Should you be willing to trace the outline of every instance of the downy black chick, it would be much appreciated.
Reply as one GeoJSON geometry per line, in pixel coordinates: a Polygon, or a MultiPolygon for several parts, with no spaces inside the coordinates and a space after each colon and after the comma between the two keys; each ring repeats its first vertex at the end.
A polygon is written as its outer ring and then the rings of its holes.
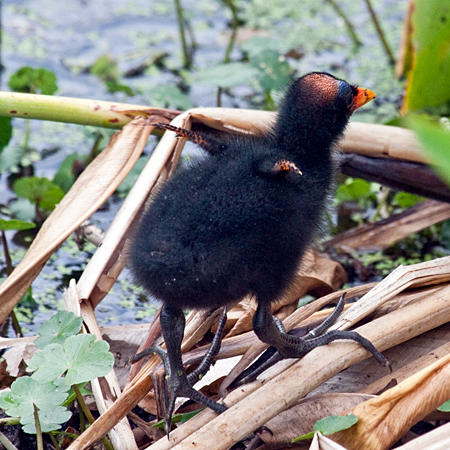
{"type": "Polygon", "coordinates": [[[161,317],[162,332],[167,346],[166,368],[171,399],[166,419],[171,419],[175,397],[186,396],[202,403],[221,414],[226,408],[195,391],[183,368],[180,347],[185,325],[183,309],[212,309],[233,303],[247,295],[253,295],[258,305],[253,321],[254,331],[262,341],[276,347],[279,358],[303,356],[312,349],[336,339],[356,339],[385,364],[387,360],[366,340],[357,338],[350,332],[332,332],[306,340],[289,336],[275,323],[271,314],[271,304],[282,296],[290,286],[305,250],[318,228],[331,190],[334,169],[332,150],[334,143],[342,135],[352,113],[375,96],[372,91],[356,87],[325,73],[310,73],[296,80],[287,88],[274,125],[270,130],[259,135],[212,137],[166,125],[158,125],[191,139],[202,147],[209,155],[179,170],[160,189],[142,218],[130,249],[130,264],[136,280],[152,295],[163,302],[161,317]]]}

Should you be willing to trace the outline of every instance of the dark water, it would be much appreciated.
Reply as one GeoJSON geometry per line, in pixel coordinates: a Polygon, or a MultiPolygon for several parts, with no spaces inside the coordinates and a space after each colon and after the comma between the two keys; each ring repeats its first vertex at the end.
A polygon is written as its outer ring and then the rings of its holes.
{"type": "MultiPolygon", "coordinates": [[[[167,1],[121,0],[114,2],[103,0],[3,0],[2,5],[2,23],[3,29],[1,90],[9,90],[7,83],[9,76],[22,66],[44,67],[56,73],[58,88],[56,95],[162,106],[152,91],[155,86],[180,84],[181,57],[178,30],[173,2],[167,1]],[[160,52],[168,53],[162,68],[154,65],[138,76],[120,80],[139,92],[132,99],[121,93],[108,93],[103,82],[86,70],[104,53],[118,61],[119,71],[124,74],[160,52]]],[[[295,2],[255,0],[251,2],[238,2],[240,17],[245,20],[247,28],[273,39],[282,54],[294,49],[303,55],[300,59],[289,58],[289,63],[299,74],[314,70],[324,70],[376,91],[377,99],[361,111],[355,120],[381,122],[395,117],[403,86],[393,76],[363,2],[340,2],[363,42],[359,50],[354,50],[343,22],[325,1],[309,1],[295,2]]],[[[80,251],[71,237],[56,253],[33,284],[33,294],[39,305],[29,322],[21,323],[31,333],[58,308],[62,308],[61,293],[71,277],[78,277],[93,251],[93,247],[80,251]]],[[[35,175],[52,178],[63,159],[75,151],[86,155],[93,144],[93,129],[69,124],[32,121],[29,146],[36,151],[35,175]]],[[[230,13],[221,2],[212,0],[196,1],[184,1],[183,5],[197,44],[194,60],[194,72],[202,68],[213,67],[223,61],[229,30],[230,13]]],[[[111,293],[102,302],[96,310],[100,324],[114,325],[135,323],[152,314],[155,308],[131,285],[129,274],[125,271],[111,293]]],[[[399,44],[407,0],[379,0],[373,2],[392,48],[396,51],[399,44]]],[[[248,107],[260,107],[262,97],[256,84],[236,87],[222,97],[222,105],[248,107]]],[[[216,102],[216,88],[193,82],[187,93],[193,106],[214,106],[216,102]]],[[[112,198],[103,209],[93,216],[92,221],[106,231],[120,204],[120,199],[112,198]]],[[[0,204],[5,205],[16,196],[8,187],[6,174],[0,174],[0,204]]],[[[25,121],[15,118],[13,138],[10,145],[22,145],[25,132],[25,121]]],[[[19,262],[25,250],[12,242],[13,233],[7,233],[15,263],[19,262]]],[[[244,37],[240,36],[231,57],[238,61],[242,55],[239,47],[244,37]]],[[[4,262],[0,252],[0,276],[4,276],[4,262]]],[[[147,153],[155,142],[152,138],[147,153]]]]}

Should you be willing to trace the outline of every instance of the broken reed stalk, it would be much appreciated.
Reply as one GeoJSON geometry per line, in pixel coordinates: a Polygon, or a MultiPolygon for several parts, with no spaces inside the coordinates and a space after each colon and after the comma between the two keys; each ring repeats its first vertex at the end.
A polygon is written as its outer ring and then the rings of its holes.
{"type": "MultiPolygon", "coordinates": [[[[65,237],[84,220],[114,191],[116,186],[126,174],[132,163],[133,158],[137,158],[140,153],[137,149],[145,123],[140,118],[135,122],[140,124],[141,129],[134,128],[135,124],[123,130],[122,134],[112,139],[108,151],[102,152],[101,156],[91,164],[61,203],[44,225],[43,232],[44,238],[37,238],[24,260],[22,267],[0,287],[0,296],[2,300],[2,308],[0,312],[5,312],[16,298],[21,296],[21,289],[28,287],[32,280],[37,276],[46,260],[65,237]],[[125,147],[115,148],[113,146],[132,130],[136,131],[131,138],[132,143],[128,142],[125,147]],[[118,159],[123,166],[107,168],[107,163],[118,159]],[[56,240],[54,233],[55,229],[63,230],[56,240]],[[5,290],[13,285],[15,289],[14,295],[5,290]],[[112,148],[118,153],[115,157],[111,157],[112,148]],[[91,188],[95,191],[96,196],[93,200],[91,188]],[[10,303],[3,303],[5,299],[10,303]]],[[[160,361],[147,363],[146,368],[137,378],[136,383],[120,396],[121,401],[115,402],[70,448],[86,448],[105,433],[145,395],[151,384],[149,373],[160,361]]],[[[273,115],[266,113],[229,109],[195,109],[186,114],[185,118],[195,117],[200,121],[219,129],[246,132],[254,129],[253,123],[255,116],[261,126],[271,122],[273,115]]],[[[375,133],[378,138],[375,147],[385,155],[399,148],[399,132],[390,127],[382,127],[387,134],[380,140],[380,129],[375,133]],[[397,132],[397,141],[393,146],[390,138],[397,132]]],[[[83,280],[79,288],[83,295],[90,296],[94,283],[83,280]]],[[[120,110],[121,118],[130,117],[140,112],[129,110],[120,110]]],[[[107,259],[102,263],[104,268],[108,268],[113,262],[107,259]]],[[[162,164],[157,171],[165,173],[169,170],[162,164]]],[[[114,279],[117,275],[119,270],[114,270],[112,274],[104,274],[114,279]]],[[[90,267],[84,278],[96,271],[90,267]]],[[[363,135],[367,140],[367,131],[363,135]]],[[[110,252],[107,258],[113,258],[110,252]]],[[[259,386],[258,382],[251,386],[259,386]]]]}
{"type": "MultiPolygon", "coordinates": [[[[109,128],[120,129],[134,118],[140,115],[144,116],[157,115],[171,120],[181,113],[180,111],[137,105],[43,95],[0,92],[0,116],[28,119],[42,120],[89,125],[109,128]]],[[[376,157],[389,157],[420,162],[426,162],[413,132],[400,127],[355,122],[351,122],[341,143],[342,150],[347,153],[356,153],[376,157]]],[[[191,118],[215,129],[231,132],[254,132],[261,127],[266,128],[274,119],[274,113],[264,111],[227,108],[194,108],[184,113],[191,118]]]]}
{"type": "Polygon", "coordinates": [[[4,321],[40,272],[42,268],[53,253],[71,233],[97,210],[115,190],[131,169],[139,157],[145,145],[141,138],[145,131],[149,132],[146,120],[142,118],[137,119],[111,138],[110,143],[84,171],[45,222],[29,248],[24,258],[7,279],[0,285],[0,322],[4,321]]]}
{"type": "MultiPolygon", "coordinates": [[[[182,449],[211,450],[226,450],[282,411],[288,408],[325,381],[351,365],[367,357],[366,351],[354,343],[345,343],[337,342],[314,350],[283,373],[270,380],[265,379],[263,384],[257,381],[248,386],[233,392],[225,399],[225,404],[232,405],[229,410],[212,420],[210,411],[202,412],[178,429],[172,432],[170,441],[163,439],[148,447],[154,450],[182,449]],[[240,400],[246,391],[252,391],[244,400],[234,404],[237,396],[240,400]]],[[[417,335],[450,321],[450,306],[447,300],[450,287],[434,298],[425,298],[356,329],[362,335],[372,341],[377,348],[381,351],[408,340],[417,335]]]]}
{"type": "MultiPolygon", "coordinates": [[[[406,379],[398,385],[390,389],[379,396],[362,403],[351,410],[351,413],[357,415],[359,419],[356,425],[347,430],[336,433],[331,438],[351,450],[387,450],[415,424],[450,398],[450,355],[446,355],[437,361],[406,379]]],[[[447,288],[445,295],[449,296],[450,288],[447,288]]]]}
{"type": "Polygon", "coordinates": [[[178,115],[181,111],[139,105],[65,97],[7,92],[0,91],[0,116],[15,118],[42,120],[96,126],[105,128],[120,129],[134,118],[140,116],[158,115],[171,120],[178,115]]]}

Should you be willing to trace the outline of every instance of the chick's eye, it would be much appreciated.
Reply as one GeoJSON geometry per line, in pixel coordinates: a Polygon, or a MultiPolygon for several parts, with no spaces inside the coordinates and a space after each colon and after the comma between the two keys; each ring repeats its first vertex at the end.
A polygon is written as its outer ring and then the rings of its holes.
{"type": "Polygon", "coordinates": [[[339,94],[340,98],[344,101],[346,108],[350,108],[353,102],[353,95],[352,88],[347,83],[342,81],[339,86],[339,94]]]}
{"type": "Polygon", "coordinates": [[[349,93],[345,98],[347,108],[351,108],[351,107],[353,103],[354,98],[352,94],[353,93],[349,93]]]}

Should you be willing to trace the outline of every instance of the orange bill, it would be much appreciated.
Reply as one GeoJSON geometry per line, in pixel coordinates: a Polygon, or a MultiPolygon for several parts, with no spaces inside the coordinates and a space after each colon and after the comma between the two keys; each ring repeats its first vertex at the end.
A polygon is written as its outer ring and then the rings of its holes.
{"type": "Polygon", "coordinates": [[[355,110],[364,105],[370,101],[375,98],[375,96],[374,92],[368,89],[366,89],[358,87],[357,90],[357,94],[353,101],[353,110],[355,110]]]}

